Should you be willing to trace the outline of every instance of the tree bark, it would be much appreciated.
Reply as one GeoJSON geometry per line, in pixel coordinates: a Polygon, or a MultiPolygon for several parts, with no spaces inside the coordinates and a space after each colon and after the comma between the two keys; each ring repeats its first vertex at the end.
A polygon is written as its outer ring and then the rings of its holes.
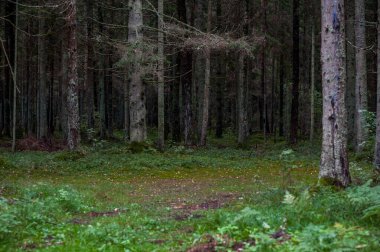
{"type": "MultiPolygon", "coordinates": [[[[38,103],[38,114],[37,121],[38,119],[37,128],[37,138],[41,140],[46,140],[48,137],[48,120],[47,122],[48,114],[48,110],[47,103],[48,105],[47,94],[48,87],[47,84],[47,72],[46,66],[47,60],[46,43],[46,39],[45,17],[43,17],[43,12],[41,9],[40,14],[41,18],[39,22],[39,32],[40,36],[38,38],[38,61],[39,75],[38,98],[39,96],[38,103]]],[[[42,4],[42,1],[39,2],[42,4]]]]}
{"type": "Polygon", "coordinates": [[[356,151],[358,152],[362,151],[365,145],[367,138],[368,133],[366,127],[366,112],[368,108],[367,87],[367,75],[366,52],[366,48],[365,7],[365,1],[361,0],[355,0],[355,24],[356,58],[356,87],[355,91],[356,101],[355,117],[356,127],[356,151]]]}
{"type": "Polygon", "coordinates": [[[355,82],[356,84],[355,75],[355,46],[354,48],[355,40],[355,1],[351,0],[345,0],[346,12],[346,48],[347,60],[346,58],[347,66],[347,73],[346,96],[346,106],[348,125],[348,142],[355,142],[356,135],[355,130],[355,97],[355,82]]]}
{"type": "Polygon", "coordinates": [[[17,60],[18,50],[17,46],[18,40],[18,29],[17,31],[19,21],[18,12],[18,0],[16,0],[15,4],[16,6],[16,10],[15,17],[16,15],[15,25],[16,29],[15,30],[15,42],[14,49],[15,47],[14,54],[14,61],[13,70],[14,74],[13,79],[13,107],[12,126],[12,152],[16,152],[16,130],[17,110],[17,86],[18,64],[17,60]]]}
{"type": "Polygon", "coordinates": [[[264,139],[266,140],[267,135],[268,131],[267,110],[267,98],[266,75],[266,71],[265,67],[266,63],[266,52],[267,44],[266,46],[267,26],[267,9],[266,11],[267,5],[267,0],[262,0],[261,5],[263,13],[263,23],[262,32],[263,30],[265,40],[262,48],[261,57],[261,91],[260,122],[261,127],[264,133],[264,139]]]}
{"type": "Polygon", "coordinates": [[[157,75],[158,83],[158,148],[162,150],[165,144],[165,107],[164,78],[164,35],[163,31],[164,25],[163,17],[164,11],[164,5],[163,0],[158,0],[158,67],[157,75]]]}
{"type": "Polygon", "coordinates": [[[330,1],[322,0],[322,45],[321,49],[322,69],[323,95],[323,136],[321,160],[321,164],[319,176],[320,180],[340,186],[348,186],[351,182],[347,152],[347,123],[346,118],[345,95],[346,72],[345,63],[345,33],[344,10],[344,0],[330,1]]]}
{"type": "Polygon", "coordinates": [[[147,136],[146,127],[146,121],[145,88],[142,79],[142,74],[141,63],[143,55],[141,42],[143,38],[142,28],[143,24],[142,5],[142,0],[129,0],[129,6],[130,10],[129,15],[129,22],[128,26],[129,30],[128,42],[134,47],[134,56],[130,68],[131,72],[130,77],[130,138],[131,142],[141,142],[145,141],[147,136]]]}
{"type": "Polygon", "coordinates": [[[285,72],[284,57],[285,56],[281,55],[280,62],[280,81],[279,79],[280,85],[279,104],[279,136],[282,137],[284,136],[284,97],[285,79],[285,72]]]}
{"type": "MultiPolygon", "coordinates": [[[[106,66],[105,51],[103,43],[102,42],[99,46],[99,51],[98,64],[99,70],[98,74],[99,102],[99,107],[100,127],[100,138],[105,139],[107,134],[106,115],[106,66]]],[[[103,11],[101,7],[98,7],[99,29],[101,34],[105,33],[104,32],[104,15],[103,11]]]]}
{"type": "Polygon", "coordinates": [[[12,113],[11,108],[12,96],[11,87],[13,86],[13,82],[12,69],[14,65],[15,45],[15,30],[14,26],[16,18],[15,14],[16,6],[14,2],[10,1],[6,1],[5,6],[5,11],[7,20],[4,23],[5,41],[5,45],[6,55],[8,56],[8,60],[6,62],[8,66],[5,72],[5,81],[3,91],[3,105],[4,121],[3,133],[7,136],[11,136],[11,115],[12,113]]]}
{"type": "Polygon", "coordinates": [[[314,137],[315,119],[315,91],[315,42],[315,28],[314,24],[312,24],[312,28],[311,33],[312,31],[312,35],[311,62],[311,78],[310,97],[310,141],[313,141],[314,137]]]}
{"type": "Polygon", "coordinates": [[[94,72],[93,67],[94,69],[93,50],[92,41],[91,37],[93,36],[93,0],[86,0],[86,13],[88,18],[86,22],[87,23],[86,38],[86,59],[85,80],[85,92],[86,96],[85,98],[86,106],[87,122],[87,126],[90,130],[95,127],[94,114],[94,72]]]}
{"type": "MultiPolygon", "coordinates": [[[[210,65],[211,65],[210,61],[211,57],[210,49],[207,44],[205,50],[205,58],[206,62],[205,67],[205,80],[203,94],[203,100],[202,121],[201,130],[200,145],[205,147],[206,143],[207,133],[209,117],[209,107],[210,99],[209,101],[210,91],[210,65]]],[[[208,0],[208,8],[207,29],[207,33],[211,33],[211,29],[212,7],[212,0],[208,0]]]]}
{"type": "Polygon", "coordinates": [[[246,95],[246,85],[244,76],[245,72],[245,57],[243,52],[239,52],[238,55],[238,92],[237,96],[238,104],[238,143],[241,144],[245,141],[248,135],[248,125],[246,107],[245,97],[246,95]]]}
{"type": "MultiPolygon", "coordinates": [[[[376,131],[376,136],[375,155],[375,162],[374,160],[375,167],[379,172],[380,170],[380,27],[378,24],[377,28],[378,29],[377,34],[378,39],[377,52],[377,110],[376,131]]],[[[380,23],[380,0],[378,0],[378,23],[379,25],[380,23]]]]}
{"type": "Polygon", "coordinates": [[[79,110],[78,87],[79,86],[78,79],[78,74],[77,70],[78,64],[77,39],[77,5],[76,0],[70,0],[69,5],[67,10],[68,12],[66,17],[68,28],[68,89],[67,93],[68,117],[68,130],[67,145],[70,150],[75,150],[78,146],[80,142],[80,123],[79,110]]]}
{"type": "MultiPolygon", "coordinates": [[[[192,98],[192,63],[193,59],[192,52],[183,50],[179,53],[180,83],[182,90],[183,125],[184,141],[184,145],[193,145],[193,132],[192,128],[193,121],[192,98]]],[[[178,0],[177,3],[179,20],[184,23],[188,23],[186,9],[186,0],[178,0]]]]}
{"type": "Polygon", "coordinates": [[[299,45],[299,0],[293,0],[293,75],[292,98],[291,112],[290,133],[290,141],[293,145],[297,142],[298,128],[298,124],[299,102],[299,51],[300,50],[299,45]]]}

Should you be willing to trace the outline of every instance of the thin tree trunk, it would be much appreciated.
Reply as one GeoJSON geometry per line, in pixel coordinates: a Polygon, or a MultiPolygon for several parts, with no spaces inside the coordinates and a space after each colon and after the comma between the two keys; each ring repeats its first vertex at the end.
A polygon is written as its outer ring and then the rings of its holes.
{"type": "Polygon", "coordinates": [[[314,138],[314,132],[315,114],[314,110],[315,106],[315,98],[314,100],[315,94],[314,95],[315,87],[315,27],[313,23],[312,25],[312,39],[311,58],[311,78],[310,97],[310,140],[311,142],[314,138]]]}
{"type": "MultiPolygon", "coordinates": [[[[47,96],[47,89],[48,91],[47,82],[47,75],[46,71],[47,57],[46,46],[45,29],[46,31],[45,24],[45,19],[46,18],[42,17],[39,22],[39,34],[42,34],[38,38],[38,57],[39,75],[38,98],[39,96],[38,103],[38,114],[37,121],[38,119],[37,128],[37,138],[41,140],[46,140],[48,136],[48,124],[47,117],[48,119],[47,96]]],[[[43,11],[41,10],[39,15],[43,16],[43,11]]],[[[43,3],[40,1],[41,5],[43,3]]]]}
{"type": "Polygon", "coordinates": [[[219,61],[218,62],[218,71],[217,96],[216,101],[217,99],[217,114],[216,133],[216,137],[218,138],[222,138],[223,136],[224,120],[224,96],[225,80],[225,76],[226,72],[225,65],[223,62],[225,62],[225,58],[224,54],[222,54],[219,61]]]}
{"type": "Polygon", "coordinates": [[[77,20],[76,22],[77,14],[77,5],[76,0],[70,0],[69,5],[67,10],[68,12],[66,17],[67,21],[69,35],[68,36],[68,90],[67,94],[68,114],[68,132],[67,143],[69,150],[75,150],[78,146],[80,142],[80,127],[78,91],[78,76],[77,69],[78,65],[77,44],[77,20]]]}
{"type": "Polygon", "coordinates": [[[280,81],[279,108],[279,136],[283,137],[284,135],[284,96],[285,78],[285,74],[284,57],[285,56],[281,55],[280,62],[280,77],[279,83],[280,81]]]}
{"type": "Polygon", "coordinates": [[[366,52],[366,48],[365,7],[365,1],[361,0],[355,0],[355,22],[356,54],[356,91],[355,89],[356,101],[355,117],[356,125],[356,151],[359,152],[363,150],[368,135],[366,127],[366,113],[368,105],[367,92],[367,75],[366,52]]]}
{"type": "Polygon", "coordinates": [[[142,4],[142,0],[129,0],[129,6],[130,10],[129,15],[129,25],[128,23],[129,31],[128,42],[136,47],[134,52],[133,61],[130,67],[131,71],[130,78],[130,126],[130,138],[132,142],[141,142],[145,141],[147,136],[146,125],[145,88],[142,81],[142,74],[141,63],[143,55],[141,45],[143,37],[142,29],[143,23],[142,4]]]}
{"type": "MultiPolygon", "coordinates": [[[[98,56],[99,64],[99,72],[98,76],[99,90],[99,104],[100,130],[100,138],[104,139],[105,138],[106,138],[107,131],[106,118],[106,85],[105,81],[106,75],[105,49],[104,50],[103,42],[100,46],[99,51],[99,58],[98,56]]],[[[99,7],[98,6],[99,24],[99,29],[101,34],[105,33],[104,32],[104,24],[103,26],[104,19],[104,15],[103,10],[99,7]]]]}
{"type": "Polygon", "coordinates": [[[355,91],[356,76],[355,71],[355,46],[354,48],[355,40],[355,1],[351,0],[345,0],[346,12],[346,40],[347,56],[346,60],[347,64],[347,73],[346,96],[346,102],[348,126],[348,139],[349,143],[354,143],[356,138],[355,127],[355,91]]]}
{"type": "MultiPolygon", "coordinates": [[[[226,59],[225,54],[226,53],[222,52],[219,55],[219,59],[217,65],[217,79],[218,77],[217,86],[217,92],[216,96],[217,108],[216,131],[215,135],[217,139],[218,138],[222,138],[223,136],[224,120],[224,91],[226,79],[225,77],[226,73],[226,59]]],[[[222,6],[222,0],[218,0],[217,3],[217,21],[218,31],[222,31],[223,27],[222,6]]]]}
{"type": "MultiPolygon", "coordinates": [[[[180,83],[182,90],[183,125],[184,141],[184,145],[189,145],[193,144],[193,132],[192,128],[193,120],[192,97],[192,69],[192,60],[193,62],[192,52],[188,51],[181,51],[179,54],[179,59],[180,79],[180,83]]],[[[188,23],[186,9],[186,0],[178,0],[177,4],[179,20],[184,23],[188,23]]]]}
{"type": "Polygon", "coordinates": [[[12,123],[13,121],[12,130],[12,152],[16,152],[16,130],[17,110],[17,70],[18,72],[17,65],[18,67],[17,58],[18,50],[17,46],[18,40],[18,29],[17,31],[19,21],[18,12],[18,0],[16,0],[15,5],[16,3],[16,10],[15,17],[16,15],[15,28],[16,26],[15,33],[15,42],[14,49],[15,47],[14,54],[14,63],[13,70],[14,74],[13,79],[13,116],[12,123]]]}
{"type": "MultiPolygon", "coordinates": [[[[374,163],[375,167],[379,172],[380,170],[380,27],[379,24],[377,28],[378,30],[378,34],[377,59],[377,115],[376,134],[376,138],[375,155],[375,159],[374,163]]],[[[380,0],[378,0],[378,22],[380,25],[380,0]]]]}
{"type": "Polygon", "coordinates": [[[12,94],[11,90],[11,86],[13,86],[13,78],[12,69],[14,65],[15,59],[14,60],[15,50],[14,46],[15,44],[15,30],[14,25],[16,17],[15,15],[16,5],[14,2],[8,1],[5,4],[5,11],[7,20],[4,22],[5,42],[5,46],[4,51],[5,57],[9,57],[6,61],[8,67],[5,71],[5,83],[3,91],[4,97],[3,95],[4,109],[3,107],[4,115],[4,127],[3,133],[7,136],[11,136],[11,113],[12,115],[11,106],[12,94]]]}
{"type": "Polygon", "coordinates": [[[321,160],[321,164],[319,178],[324,182],[341,186],[348,186],[351,182],[347,152],[347,129],[346,118],[345,95],[346,67],[345,69],[345,33],[344,10],[344,0],[337,0],[335,1],[322,1],[322,45],[321,49],[323,93],[323,116],[322,120],[323,126],[323,136],[321,160]]]}
{"type": "MultiPolygon", "coordinates": [[[[203,104],[202,119],[201,132],[200,145],[205,147],[206,143],[207,134],[209,115],[209,110],[210,82],[210,58],[211,56],[210,49],[206,44],[205,55],[206,62],[205,67],[205,81],[203,95],[203,104]]],[[[211,29],[212,7],[212,0],[208,0],[208,8],[207,29],[207,33],[211,33],[211,29]]]]}
{"type": "Polygon", "coordinates": [[[165,141],[165,106],[164,79],[164,35],[163,31],[164,25],[163,17],[164,11],[164,5],[163,0],[158,0],[158,58],[158,69],[157,73],[158,85],[158,146],[161,151],[164,147],[165,141]]]}
{"type": "Polygon", "coordinates": [[[94,115],[94,70],[93,49],[91,37],[93,36],[93,0],[86,0],[86,13],[88,17],[87,22],[86,20],[87,26],[86,35],[86,55],[87,55],[86,59],[87,65],[86,63],[87,68],[85,70],[86,74],[85,83],[85,91],[86,95],[85,99],[86,103],[87,125],[88,128],[95,128],[94,115]]]}
{"type": "Polygon", "coordinates": [[[247,136],[248,136],[248,126],[246,110],[245,96],[247,95],[246,92],[244,75],[245,73],[245,57],[243,52],[239,52],[238,55],[238,92],[237,96],[238,108],[238,143],[241,144],[245,141],[247,136]]]}
{"type": "Polygon", "coordinates": [[[61,95],[61,101],[60,108],[61,106],[60,120],[62,131],[63,131],[64,139],[67,139],[68,133],[68,115],[67,102],[68,94],[67,96],[68,86],[68,78],[67,74],[68,70],[68,56],[66,48],[67,48],[65,41],[67,41],[66,36],[63,36],[62,47],[62,63],[61,61],[62,67],[62,73],[61,80],[62,86],[60,87],[61,95]]]}
{"type": "Polygon", "coordinates": [[[291,115],[291,119],[290,126],[291,124],[290,133],[290,141],[293,145],[297,142],[298,128],[299,101],[299,49],[299,0],[293,0],[293,75],[292,98],[291,115]]]}

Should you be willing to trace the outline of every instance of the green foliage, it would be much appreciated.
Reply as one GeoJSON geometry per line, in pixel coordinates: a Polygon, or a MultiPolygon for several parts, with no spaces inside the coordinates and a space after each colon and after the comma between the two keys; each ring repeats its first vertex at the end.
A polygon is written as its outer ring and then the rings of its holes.
{"type": "Polygon", "coordinates": [[[152,145],[147,142],[131,142],[128,147],[129,151],[134,154],[145,152],[153,152],[153,153],[157,152],[157,150],[151,146],[152,145]]]}
{"type": "MultiPolygon", "coordinates": [[[[218,251],[234,251],[237,247],[244,247],[244,251],[374,251],[379,247],[378,188],[367,185],[341,190],[316,185],[319,153],[312,151],[309,143],[302,143],[290,150],[282,140],[265,145],[261,136],[255,136],[248,140],[248,149],[236,149],[234,134],[225,134],[226,147],[223,142],[212,138],[207,148],[187,148],[176,144],[169,145],[164,153],[157,152],[150,142],[134,146],[121,142],[107,141],[100,148],[91,144],[77,152],[46,153],[42,152],[2,153],[2,165],[13,169],[1,169],[0,192],[0,251],[10,251],[33,248],[45,251],[184,251],[200,243],[209,241],[211,236],[216,243],[218,251]],[[219,201],[217,208],[192,210],[205,202],[219,201]],[[281,176],[286,171],[294,183],[286,183],[286,191],[282,186],[281,176]],[[272,235],[283,232],[276,240],[272,235]],[[177,204],[185,208],[176,209],[177,204]]],[[[370,176],[371,164],[363,162],[352,162],[354,181],[365,181],[370,176]]]]}
{"type": "Polygon", "coordinates": [[[85,204],[84,199],[78,192],[70,187],[66,186],[58,188],[45,184],[37,184],[29,188],[23,189],[18,198],[12,199],[0,198],[0,241],[7,242],[14,241],[25,236],[38,236],[47,230],[51,229],[56,225],[60,225],[62,216],[66,216],[69,214],[79,213],[89,210],[88,206],[85,204]]]}
{"type": "Polygon", "coordinates": [[[87,155],[87,152],[83,149],[79,149],[81,150],[71,151],[65,151],[61,152],[56,155],[55,155],[54,159],[58,161],[76,161],[83,158],[87,155]]]}
{"type": "Polygon", "coordinates": [[[376,114],[377,113],[366,110],[365,109],[364,114],[366,123],[365,127],[368,131],[369,135],[373,137],[376,135],[376,114]]]}
{"type": "Polygon", "coordinates": [[[4,157],[0,156],[0,169],[11,169],[16,168],[4,157]]]}
{"type": "Polygon", "coordinates": [[[364,219],[370,218],[375,221],[380,225],[380,186],[371,187],[371,180],[362,186],[357,187],[353,188],[349,191],[348,196],[350,200],[357,210],[362,211],[364,219]]]}

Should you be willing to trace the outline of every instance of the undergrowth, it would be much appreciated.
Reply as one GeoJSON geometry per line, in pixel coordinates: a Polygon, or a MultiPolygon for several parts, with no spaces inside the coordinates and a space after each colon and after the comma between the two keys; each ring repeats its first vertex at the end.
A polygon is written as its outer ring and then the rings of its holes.
{"type": "Polygon", "coordinates": [[[372,166],[364,159],[350,163],[354,185],[346,190],[317,186],[319,154],[309,142],[290,147],[281,139],[264,141],[261,137],[253,137],[239,149],[228,134],[225,140],[210,139],[210,145],[204,148],[189,148],[171,143],[162,154],[149,142],[142,145],[104,142],[85,146],[75,152],[64,151],[52,153],[38,152],[9,153],[4,151],[0,156],[0,251],[34,250],[45,251],[194,251],[198,248],[208,248],[212,251],[297,251],[375,251],[379,249],[380,221],[380,187],[373,178],[372,166]]]}

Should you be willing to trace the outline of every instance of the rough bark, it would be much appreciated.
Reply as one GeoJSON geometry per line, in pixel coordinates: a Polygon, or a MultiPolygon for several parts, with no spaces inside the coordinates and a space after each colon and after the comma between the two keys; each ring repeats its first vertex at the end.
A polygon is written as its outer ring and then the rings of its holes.
{"type": "Polygon", "coordinates": [[[346,58],[347,66],[347,73],[346,96],[346,102],[348,126],[348,141],[351,142],[355,141],[355,81],[355,46],[354,48],[355,40],[355,1],[351,0],[345,0],[346,14],[346,48],[347,60],[346,58]]]}
{"type": "MultiPolygon", "coordinates": [[[[378,36],[377,57],[377,110],[376,131],[376,136],[375,155],[375,162],[374,160],[375,167],[379,172],[380,170],[380,26],[378,25],[377,29],[378,29],[378,36]]],[[[379,25],[380,23],[380,0],[378,0],[378,23],[379,25]]]]}
{"type": "MultiPolygon", "coordinates": [[[[216,129],[216,133],[215,131],[216,138],[222,138],[223,136],[224,120],[224,94],[226,74],[226,63],[225,65],[226,59],[225,54],[226,53],[222,52],[218,55],[219,59],[217,65],[217,79],[218,77],[216,95],[217,110],[216,129]]],[[[221,0],[217,0],[217,22],[218,30],[222,32],[224,23],[223,22],[221,0]]]]}
{"type": "MultiPolygon", "coordinates": [[[[264,133],[264,139],[266,140],[267,135],[268,131],[267,110],[266,112],[267,106],[267,97],[266,90],[267,92],[266,83],[266,51],[266,42],[265,40],[262,48],[261,57],[261,91],[260,112],[260,126],[262,129],[264,133]]],[[[266,7],[267,9],[267,4],[266,0],[262,0],[261,2],[261,6],[264,13],[263,14],[263,25],[262,30],[266,41],[267,26],[267,14],[266,7]]]]}
{"type": "MultiPolygon", "coordinates": [[[[192,98],[192,73],[191,75],[192,69],[192,53],[189,51],[182,51],[179,53],[180,73],[180,84],[182,88],[182,98],[183,106],[182,104],[183,112],[183,125],[184,141],[185,145],[189,145],[193,144],[193,132],[192,127],[193,121],[192,98]]],[[[178,0],[177,3],[179,20],[184,23],[188,23],[187,19],[186,2],[185,0],[178,0]]]]}
{"type": "Polygon", "coordinates": [[[299,45],[299,0],[293,0],[293,75],[292,98],[291,112],[290,133],[290,141],[293,145],[297,142],[299,109],[299,64],[300,66],[299,58],[299,54],[300,50],[299,45]]]}
{"type": "Polygon", "coordinates": [[[14,67],[15,35],[15,31],[14,26],[16,17],[15,14],[16,4],[12,1],[6,1],[5,6],[6,19],[8,19],[4,22],[5,42],[5,46],[6,54],[8,58],[6,61],[7,65],[10,64],[5,71],[5,81],[3,91],[3,110],[4,120],[3,118],[4,125],[3,130],[3,134],[7,136],[11,136],[11,101],[12,103],[11,89],[13,81],[12,70],[10,69],[14,67]]]}
{"type": "Polygon", "coordinates": [[[164,5],[163,0],[159,0],[158,3],[158,67],[157,75],[158,85],[158,146],[160,149],[164,149],[165,139],[165,104],[164,81],[164,35],[163,30],[164,22],[163,24],[164,5]]]}
{"type": "MultiPolygon", "coordinates": [[[[38,101],[37,134],[37,138],[41,140],[46,140],[48,136],[48,120],[47,122],[48,114],[48,110],[47,103],[48,105],[47,94],[48,87],[47,84],[47,65],[46,38],[44,34],[46,33],[45,20],[44,17],[39,20],[39,34],[42,34],[38,38],[38,70],[39,74],[38,97],[38,101]]],[[[41,10],[39,15],[43,16],[43,11],[41,10]]],[[[40,1],[41,5],[43,3],[40,1]]]]}
{"type": "Polygon", "coordinates": [[[285,80],[284,57],[285,56],[281,55],[280,62],[280,74],[279,78],[280,85],[279,104],[279,136],[284,136],[284,96],[285,80]]]}
{"type": "Polygon", "coordinates": [[[351,182],[347,152],[347,123],[346,118],[345,95],[346,72],[345,63],[345,33],[344,10],[344,0],[330,1],[322,0],[322,45],[321,49],[322,69],[323,97],[323,116],[322,120],[323,126],[323,136],[321,160],[321,164],[319,176],[320,180],[340,186],[348,186],[351,182]]]}
{"type": "Polygon", "coordinates": [[[365,1],[361,0],[355,0],[355,29],[356,63],[356,84],[355,88],[356,104],[355,112],[356,134],[356,151],[359,152],[363,150],[368,135],[366,127],[366,112],[368,108],[367,87],[367,74],[366,51],[366,37],[365,8],[365,1]]]}
{"type": "Polygon", "coordinates": [[[86,104],[87,124],[87,128],[95,128],[94,113],[94,72],[93,67],[94,69],[93,50],[92,42],[93,30],[93,0],[87,0],[86,3],[87,25],[86,34],[86,42],[87,40],[85,51],[86,49],[86,59],[85,80],[84,79],[85,87],[85,93],[86,95],[85,100],[86,104]]]}
{"type": "Polygon", "coordinates": [[[312,36],[311,59],[311,70],[310,68],[311,74],[311,78],[310,97],[310,140],[311,142],[314,138],[315,117],[315,91],[315,42],[315,28],[314,24],[312,24],[312,28],[311,33],[312,31],[312,36]]]}
{"type": "Polygon", "coordinates": [[[68,110],[67,106],[68,78],[67,74],[68,72],[68,54],[66,49],[67,45],[66,40],[67,42],[66,36],[63,36],[62,45],[62,57],[61,61],[62,67],[61,65],[62,72],[61,81],[62,85],[60,88],[61,102],[60,106],[61,108],[60,115],[60,119],[61,127],[64,137],[64,139],[67,139],[68,133],[68,110]]]}
{"type": "MultiPolygon", "coordinates": [[[[203,94],[203,101],[202,108],[203,106],[202,115],[201,133],[200,140],[200,145],[202,146],[206,145],[207,132],[209,119],[210,88],[210,68],[211,62],[210,64],[211,55],[210,50],[211,49],[206,46],[205,53],[205,80],[203,94]]],[[[210,33],[211,31],[212,5],[212,0],[208,0],[208,9],[207,28],[207,32],[210,33]]]]}
{"type": "Polygon", "coordinates": [[[67,99],[68,121],[67,119],[68,127],[67,145],[70,150],[75,150],[78,146],[80,142],[80,125],[79,110],[78,87],[78,74],[77,70],[78,64],[77,39],[77,5],[76,0],[70,0],[69,5],[67,11],[68,12],[66,18],[68,29],[68,84],[67,99]]]}
{"type": "Polygon", "coordinates": [[[237,96],[238,108],[238,143],[241,144],[245,141],[248,135],[248,123],[245,98],[246,96],[246,88],[244,75],[245,73],[245,57],[243,52],[239,52],[238,57],[238,92],[237,96]]]}
{"type": "MultiPolygon", "coordinates": [[[[17,110],[17,85],[18,65],[17,59],[18,49],[17,45],[18,41],[18,30],[15,30],[15,43],[14,48],[15,46],[14,55],[14,61],[13,70],[14,74],[13,79],[13,106],[12,127],[12,152],[16,152],[16,130],[17,110]]],[[[18,27],[19,20],[18,13],[18,0],[16,0],[15,5],[16,3],[16,10],[15,17],[16,15],[15,27],[18,27]]]]}
{"type": "MultiPolygon", "coordinates": [[[[99,70],[98,75],[99,104],[100,130],[100,138],[104,139],[105,137],[106,139],[107,131],[106,108],[106,66],[105,51],[103,43],[102,42],[99,46],[98,66],[99,70]]],[[[102,35],[104,32],[104,15],[102,7],[98,7],[99,30],[102,35]]]]}
{"type": "Polygon", "coordinates": [[[143,55],[141,45],[143,37],[142,28],[143,24],[142,5],[142,0],[129,0],[129,6],[130,10],[129,14],[128,33],[128,41],[134,48],[134,53],[132,62],[130,66],[130,91],[129,89],[130,97],[130,140],[133,142],[142,142],[146,140],[147,133],[146,130],[146,125],[145,88],[142,79],[142,74],[141,63],[143,55]]]}

